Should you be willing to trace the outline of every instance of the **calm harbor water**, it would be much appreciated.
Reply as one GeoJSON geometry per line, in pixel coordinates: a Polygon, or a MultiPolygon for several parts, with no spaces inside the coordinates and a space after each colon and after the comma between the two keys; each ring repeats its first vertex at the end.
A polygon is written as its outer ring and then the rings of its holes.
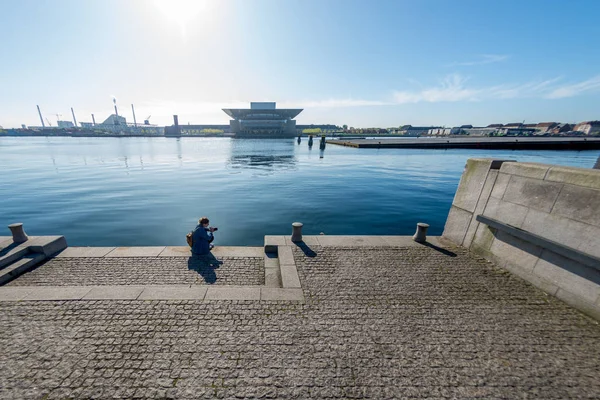
{"type": "Polygon", "coordinates": [[[305,138],[299,146],[294,140],[258,140],[219,138],[28,138],[2,137],[0,141],[0,236],[10,236],[6,224],[23,221],[29,235],[65,235],[69,244],[75,246],[185,245],[185,235],[202,215],[210,216],[211,224],[219,227],[215,243],[219,245],[262,245],[265,234],[290,234],[292,221],[304,222],[304,234],[357,235],[412,235],[417,222],[429,222],[432,235],[440,235],[466,161],[469,157],[489,157],[558,164],[591,168],[599,157],[600,151],[500,151],[476,150],[358,149],[328,145],[324,152],[319,151],[318,140],[310,150],[305,138]]]}

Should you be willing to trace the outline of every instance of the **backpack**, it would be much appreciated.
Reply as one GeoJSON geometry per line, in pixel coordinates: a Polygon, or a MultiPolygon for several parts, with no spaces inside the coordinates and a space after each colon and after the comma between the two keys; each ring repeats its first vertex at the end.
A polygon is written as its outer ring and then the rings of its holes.
{"type": "Polygon", "coordinates": [[[186,236],[186,240],[187,244],[191,247],[193,246],[193,232],[189,232],[186,236]]]}

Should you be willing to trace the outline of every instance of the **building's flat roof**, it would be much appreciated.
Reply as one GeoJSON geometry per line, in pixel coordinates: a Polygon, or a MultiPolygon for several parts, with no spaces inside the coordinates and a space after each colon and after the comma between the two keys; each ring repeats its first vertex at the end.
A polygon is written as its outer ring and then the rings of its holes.
{"type": "Polygon", "coordinates": [[[253,114],[275,114],[283,119],[294,119],[297,115],[303,111],[303,109],[222,109],[226,114],[235,119],[244,119],[253,114]]]}

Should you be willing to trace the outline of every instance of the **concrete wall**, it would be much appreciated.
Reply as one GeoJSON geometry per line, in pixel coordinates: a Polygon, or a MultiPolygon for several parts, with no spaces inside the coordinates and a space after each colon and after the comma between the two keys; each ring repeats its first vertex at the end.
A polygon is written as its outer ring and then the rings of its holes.
{"type": "Polygon", "coordinates": [[[555,253],[557,246],[550,245],[538,246],[518,238],[500,229],[494,229],[476,220],[477,215],[482,215],[513,226],[594,257],[600,258],[600,170],[488,159],[468,159],[445,226],[443,236],[519,276],[552,295],[600,320],[600,265],[594,262],[585,264],[555,253]]]}

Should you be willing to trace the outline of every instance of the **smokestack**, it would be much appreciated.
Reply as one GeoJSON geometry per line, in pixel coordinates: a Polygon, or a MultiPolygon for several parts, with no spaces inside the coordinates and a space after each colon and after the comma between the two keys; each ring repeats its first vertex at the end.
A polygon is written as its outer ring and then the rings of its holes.
{"type": "Polygon", "coordinates": [[[179,126],[178,121],[178,115],[173,115],[174,122],[174,126],[177,127],[179,126]]]}
{"type": "Polygon", "coordinates": [[[91,114],[93,123],[94,127],[96,124],[94,116],[94,114],[91,114]]]}
{"type": "Polygon", "coordinates": [[[113,100],[116,117],[117,116],[119,115],[118,112],[116,104],[116,99],[117,98],[113,97],[113,100]]]}
{"type": "Polygon", "coordinates": [[[41,123],[43,128],[45,128],[45,126],[42,115],[40,109],[39,105],[37,105],[37,108],[41,123]]]}
{"type": "Polygon", "coordinates": [[[134,123],[134,127],[137,127],[137,124],[135,114],[134,106],[133,104],[131,105],[132,109],[134,123]]]}
{"type": "Polygon", "coordinates": [[[73,108],[71,107],[72,114],[75,127],[77,127],[77,123],[73,108]]]}

